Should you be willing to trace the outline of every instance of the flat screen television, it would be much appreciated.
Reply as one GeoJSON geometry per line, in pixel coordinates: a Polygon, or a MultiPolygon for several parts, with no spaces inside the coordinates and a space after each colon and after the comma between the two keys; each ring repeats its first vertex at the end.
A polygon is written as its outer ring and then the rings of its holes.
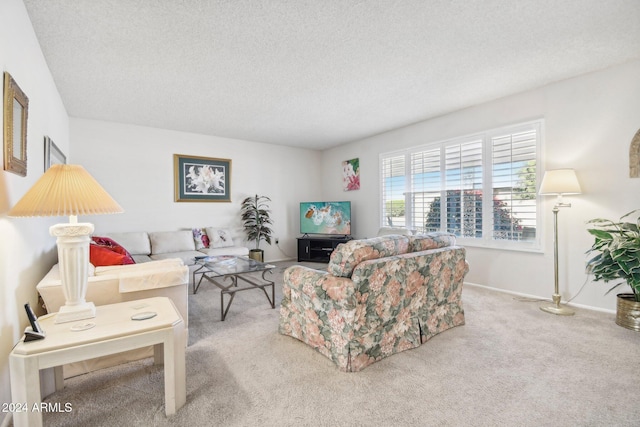
{"type": "Polygon", "coordinates": [[[304,202],[300,203],[300,233],[305,234],[343,235],[347,236],[351,234],[351,202],[347,201],[339,201],[335,202],[304,202]]]}

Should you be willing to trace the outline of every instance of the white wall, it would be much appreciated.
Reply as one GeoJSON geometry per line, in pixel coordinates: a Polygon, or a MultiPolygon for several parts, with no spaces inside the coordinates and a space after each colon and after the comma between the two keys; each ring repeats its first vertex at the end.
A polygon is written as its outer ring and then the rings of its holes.
{"type": "MultiPolygon", "coordinates": [[[[28,301],[38,313],[36,285],[55,261],[55,239],[48,234],[49,226],[59,222],[59,218],[7,218],[6,213],[24,194],[44,172],[44,135],[50,136],[63,152],[68,153],[68,117],[44,59],[22,0],[1,0],[0,5],[0,68],[10,73],[29,99],[27,138],[27,176],[23,177],[5,171],[0,166],[0,402],[11,402],[8,356],[13,346],[21,337],[24,329],[28,323],[23,306],[28,301]]],[[[0,425],[8,420],[6,413],[0,413],[0,425]]]]}
{"type": "MultiPolygon", "coordinates": [[[[352,200],[354,213],[354,234],[359,237],[374,235],[379,225],[379,197],[380,187],[378,167],[380,153],[460,136],[543,117],[545,121],[545,141],[546,169],[569,167],[575,169],[582,186],[583,195],[564,198],[574,206],[559,213],[560,292],[564,300],[576,294],[587,279],[584,269],[586,259],[585,252],[593,242],[586,230],[586,221],[598,217],[615,219],[634,209],[640,208],[640,179],[629,179],[629,148],[631,140],[640,127],[640,60],[564,81],[524,93],[515,95],[351,143],[323,152],[322,174],[325,178],[323,198],[352,200]],[[361,171],[361,190],[343,193],[339,172],[341,161],[359,156],[361,171]]],[[[549,298],[553,292],[553,268],[552,209],[555,198],[545,198],[543,205],[545,219],[544,254],[495,250],[468,247],[468,258],[471,268],[467,281],[519,293],[549,298]]],[[[574,303],[607,310],[615,310],[615,294],[603,295],[610,286],[599,282],[587,284],[574,303]]]]}
{"type": "MultiPolygon", "coordinates": [[[[279,247],[262,243],[260,248],[265,250],[265,260],[271,261],[297,257],[296,238],[299,233],[299,201],[317,198],[321,194],[320,153],[316,151],[216,137],[99,121],[71,118],[70,122],[71,142],[74,163],[82,164],[125,210],[123,214],[87,217],[82,219],[96,224],[96,234],[112,231],[164,231],[195,227],[216,226],[229,227],[234,230],[234,238],[244,239],[240,217],[240,203],[247,196],[256,194],[270,196],[274,236],[280,239],[279,247]],[[196,203],[174,202],[174,154],[232,159],[231,203],[196,203]]],[[[248,247],[253,247],[253,243],[243,242],[248,247]]]]}

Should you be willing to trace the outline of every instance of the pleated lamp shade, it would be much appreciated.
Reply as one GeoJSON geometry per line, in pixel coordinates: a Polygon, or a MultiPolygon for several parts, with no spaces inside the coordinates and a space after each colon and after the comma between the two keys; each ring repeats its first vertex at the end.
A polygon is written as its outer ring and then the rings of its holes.
{"type": "Polygon", "coordinates": [[[54,216],[70,216],[108,214],[120,213],[124,210],[83,167],[79,165],[56,164],[50,167],[45,173],[8,213],[9,217],[54,216]]]}

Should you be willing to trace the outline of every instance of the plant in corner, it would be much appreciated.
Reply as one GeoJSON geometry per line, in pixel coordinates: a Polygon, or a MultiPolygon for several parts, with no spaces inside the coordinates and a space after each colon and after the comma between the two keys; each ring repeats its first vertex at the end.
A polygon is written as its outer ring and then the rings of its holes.
{"type": "Polygon", "coordinates": [[[596,238],[587,254],[596,254],[587,263],[587,272],[594,274],[594,281],[619,281],[611,287],[607,293],[621,285],[627,284],[633,292],[618,294],[616,323],[621,326],[638,331],[640,331],[640,218],[638,217],[640,210],[635,210],[624,215],[617,221],[599,218],[588,221],[593,227],[586,230],[596,238]]]}
{"type": "Polygon", "coordinates": [[[262,240],[271,245],[271,235],[272,231],[270,227],[272,223],[268,202],[271,201],[269,197],[255,195],[244,199],[241,206],[241,212],[244,230],[249,241],[256,241],[256,248],[250,250],[250,258],[260,261],[264,261],[263,252],[259,247],[262,240]]]}

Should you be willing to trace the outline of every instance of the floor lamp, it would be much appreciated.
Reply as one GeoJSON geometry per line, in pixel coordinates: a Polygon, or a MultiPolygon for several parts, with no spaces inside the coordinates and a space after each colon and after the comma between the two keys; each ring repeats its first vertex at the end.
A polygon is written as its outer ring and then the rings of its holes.
{"type": "Polygon", "coordinates": [[[62,286],[66,301],[65,305],[61,307],[56,317],[55,323],[62,323],[95,317],[95,305],[85,300],[88,276],[90,237],[94,229],[93,223],[77,223],[77,215],[89,215],[119,213],[124,211],[88,172],[82,166],[57,164],[50,167],[45,173],[8,213],[10,217],[57,216],[69,216],[69,223],[58,224],[50,227],[50,235],[57,237],[58,259],[62,286]]]}
{"type": "Polygon", "coordinates": [[[574,311],[566,307],[560,305],[561,299],[559,292],[558,253],[558,222],[557,218],[560,207],[571,207],[571,203],[562,203],[562,196],[570,194],[581,194],[581,189],[574,170],[572,169],[559,169],[545,172],[539,191],[539,195],[553,195],[557,196],[557,200],[553,208],[554,222],[554,278],[555,284],[554,293],[552,297],[553,304],[541,306],[540,309],[546,312],[558,315],[573,315],[574,311]]]}

